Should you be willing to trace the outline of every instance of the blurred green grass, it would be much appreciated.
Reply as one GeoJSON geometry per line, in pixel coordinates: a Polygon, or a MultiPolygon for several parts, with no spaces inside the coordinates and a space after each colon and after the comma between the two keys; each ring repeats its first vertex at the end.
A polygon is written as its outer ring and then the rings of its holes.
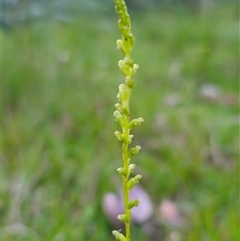
{"type": "MultiPolygon", "coordinates": [[[[1,204],[3,235],[5,241],[18,240],[113,240],[111,228],[101,210],[101,201],[104,194],[119,187],[122,183],[115,170],[121,165],[120,147],[113,134],[117,127],[112,114],[114,109],[118,87],[123,78],[118,70],[117,63],[123,56],[116,50],[115,43],[119,36],[116,19],[109,16],[82,15],[76,23],[69,24],[58,22],[40,22],[2,33],[3,98],[3,116],[2,191],[1,204]],[[8,226],[15,223],[25,224],[26,228],[19,228],[22,232],[15,234],[8,226]]],[[[134,160],[138,167],[137,171],[143,175],[142,185],[147,189],[156,206],[162,199],[174,199],[185,212],[185,224],[179,231],[183,240],[238,241],[238,166],[237,162],[239,145],[238,66],[239,62],[238,49],[239,33],[237,12],[234,7],[225,6],[196,16],[185,12],[153,12],[134,14],[132,20],[136,43],[133,56],[135,61],[140,65],[132,98],[132,117],[142,116],[145,120],[142,126],[134,131],[134,144],[140,144],[144,150],[134,160]],[[201,94],[201,87],[211,85],[220,90],[220,99],[208,100],[201,94]]],[[[147,239],[140,235],[139,241],[147,239]]]]}

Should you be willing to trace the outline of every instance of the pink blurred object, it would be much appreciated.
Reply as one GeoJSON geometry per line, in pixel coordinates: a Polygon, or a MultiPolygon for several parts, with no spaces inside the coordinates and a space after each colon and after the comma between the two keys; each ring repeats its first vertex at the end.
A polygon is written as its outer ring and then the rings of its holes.
{"type": "MultiPolygon", "coordinates": [[[[139,185],[137,185],[133,187],[133,188],[130,192],[130,200],[136,199],[140,199],[140,203],[138,207],[131,208],[132,212],[132,216],[131,218],[132,222],[139,223],[137,224],[142,224],[148,220],[152,215],[153,211],[153,207],[152,202],[149,196],[145,190],[139,185]]],[[[124,209],[122,192],[120,191],[119,190],[118,194],[110,193],[108,193],[104,196],[102,204],[103,210],[106,215],[115,227],[121,227],[122,223],[117,219],[117,216],[124,213],[124,209]]]]}
{"type": "Polygon", "coordinates": [[[120,204],[119,203],[119,199],[116,194],[112,193],[107,193],[104,197],[102,203],[102,207],[104,212],[109,220],[115,227],[119,228],[123,225],[122,224],[117,218],[118,215],[122,213],[121,211],[122,209],[120,204]]]}
{"type": "Polygon", "coordinates": [[[179,226],[181,222],[181,219],[178,211],[176,206],[173,202],[168,200],[164,200],[159,206],[159,210],[158,210],[164,222],[166,222],[171,225],[175,226],[179,226]]]}

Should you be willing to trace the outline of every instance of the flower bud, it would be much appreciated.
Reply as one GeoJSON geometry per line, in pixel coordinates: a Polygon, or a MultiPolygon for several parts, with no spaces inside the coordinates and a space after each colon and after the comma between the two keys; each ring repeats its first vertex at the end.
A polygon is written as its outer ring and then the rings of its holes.
{"type": "Polygon", "coordinates": [[[132,68],[133,64],[133,60],[129,57],[125,57],[124,60],[126,65],[132,68]]]}
{"type": "Polygon", "coordinates": [[[122,222],[127,223],[129,222],[129,218],[124,214],[120,214],[120,216],[119,214],[117,218],[122,222]]]}
{"type": "Polygon", "coordinates": [[[123,134],[121,132],[117,131],[114,132],[114,133],[118,140],[121,141],[122,141],[123,137],[123,134]]]}
{"type": "Polygon", "coordinates": [[[132,139],[134,135],[129,135],[128,142],[128,144],[131,144],[132,140],[132,139]]]}
{"type": "Polygon", "coordinates": [[[130,47],[134,47],[133,46],[135,42],[135,39],[132,33],[129,33],[127,37],[128,37],[128,42],[130,46],[130,47]]]}
{"type": "Polygon", "coordinates": [[[126,85],[131,89],[134,87],[134,83],[133,79],[129,76],[127,76],[125,80],[126,81],[126,85]]]}
{"type": "Polygon", "coordinates": [[[127,96],[126,95],[126,88],[125,84],[120,84],[119,86],[119,90],[118,97],[119,101],[124,102],[122,101],[126,100],[127,96]]]}
{"type": "Polygon", "coordinates": [[[120,114],[121,115],[119,111],[115,111],[113,115],[115,115],[113,116],[117,118],[120,114]]]}
{"type": "Polygon", "coordinates": [[[133,67],[133,69],[137,70],[139,67],[139,65],[138,64],[134,64],[133,67]]]}
{"type": "Polygon", "coordinates": [[[123,41],[119,39],[119,40],[116,41],[117,48],[120,49],[123,44],[123,41]]]}
{"type": "Polygon", "coordinates": [[[128,67],[125,65],[125,61],[124,60],[120,60],[118,63],[118,65],[120,69],[124,76],[127,76],[129,72],[128,67]]]}
{"type": "Polygon", "coordinates": [[[118,111],[115,111],[113,115],[114,115],[115,119],[115,120],[119,122],[120,126],[122,126],[124,121],[123,116],[124,115],[120,115],[122,114],[117,110],[118,111]]]}
{"type": "Polygon", "coordinates": [[[136,165],[134,164],[130,164],[128,168],[129,175],[131,173],[133,173],[133,171],[136,165]]]}
{"type": "Polygon", "coordinates": [[[133,127],[141,124],[144,120],[141,116],[140,118],[136,119],[134,119],[130,122],[128,128],[129,126],[129,129],[133,128],[133,127]]]}
{"type": "Polygon", "coordinates": [[[130,158],[134,155],[138,153],[140,153],[138,152],[142,149],[141,148],[140,146],[137,146],[131,149],[130,150],[128,154],[129,159],[130,158]]]}
{"type": "Polygon", "coordinates": [[[132,209],[133,207],[137,207],[139,205],[140,201],[141,200],[135,199],[131,201],[130,201],[128,205],[128,209],[132,209]]]}
{"type": "Polygon", "coordinates": [[[117,49],[120,49],[123,53],[125,56],[127,53],[126,47],[123,42],[123,41],[119,39],[119,41],[118,39],[116,43],[117,45],[117,49]]]}
{"type": "Polygon", "coordinates": [[[121,69],[122,68],[126,65],[125,64],[124,60],[120,60],[118,63],[118,65],[121,69]]]}
{"type": "Polygon", "coordinates": [[[128,190],[131,190],[134,186],[135,185],[140,182],[138,181],[143,177],[140,175],[136,175],[135,177],[131,178],[128,182],[128,190]]]}
{"type": "Polygon", "coordinates": [[[119,87],[120,92],[121,91],[126,89],[126,86],[124,84],[120,84],[119,87]]]}
{"type": "Polygon", "coordinates": [[[121,167],[117,169],[118,173],[122,176],[126,176],[126,172],[124,168],[122,167],[121,167]]]}
{"type": "Polygon", "coordinates": [[[120,30],[121,32],[124,27],[123,23],[121,19],[119,19],[118,22],[118,26],[120,30]]]}
{"type": "Polygon", "coordinates": [[[132,69],[131,67],[131,73],[132,75],[136,73],[138,68],[139,68],[139,65],[135,64],[134,64],[132,69]]]}
{"type": "Polygon", "coordinates": [[[116,103],[115,106],[117,110],[121,113],[123,112],[123,109],[121,104],[120,103],[116,103]]]}
{"type": "Polygon", "coordinates": [[[112,231],[113,236],[114,235],[117,240],[122,241],[126,241],[126,239],[124,235],[118,231],[114,230],[115,231],[112,231]]]}

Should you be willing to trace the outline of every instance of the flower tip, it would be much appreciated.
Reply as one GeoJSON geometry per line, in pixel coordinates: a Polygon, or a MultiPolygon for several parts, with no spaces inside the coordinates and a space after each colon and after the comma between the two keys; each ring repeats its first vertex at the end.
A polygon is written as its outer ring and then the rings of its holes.
{"type": "Polygon", "coordinates": [[[113,236],[114,235],[117,240],[122,241],[126,241],[126,239],[124,235],[118,231],[114,230],[115,231],[112,231],[113,236]]]}
{"type": "Polygon", "coordinates": [[[133,68],[136,70],[140,67],[139,66],[138,64],[134,64],[133,68]]]}
{"type": "Polygon", "coordinates": [[[121,41],[120,39],[116,41],[117,48],[120,49],[122,44],[122,39],[121,41]]]}
{"type": "Polygon", "coordinates": [[[118,62],[118,66],[121,68],[123,68],[125,64],[124,60],[121,60],[118,62]]]}

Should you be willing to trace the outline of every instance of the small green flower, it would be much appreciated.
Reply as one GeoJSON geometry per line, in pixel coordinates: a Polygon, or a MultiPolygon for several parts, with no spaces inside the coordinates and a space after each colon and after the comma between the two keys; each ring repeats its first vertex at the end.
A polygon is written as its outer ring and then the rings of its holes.
{"type": "Polygon", "coordinates": [[[120,241],[126,241],[126,239],[124,235],[118,231],[115,230],[112,232],[116,239],[120,241]]]}
{"type": "Polygon", "coordinates": [[[139,125],[144,121],[143,118],[139,117],[141,118],[135,119],[134,119],[129,123],[128,128],[130,129],[134,127],[134,126],[138,126],[139,125]]]}
{"type": "Polygon", "coordinates": [[[141,200],[135,199],[131,201],[130,201],[128,205],[128,209],[132,209],[133,207],[137,207],[139,205],[140,201],[141,200]]]}
{"type": "Polygon", "coordinates": [[[138,182],[139,184],[139,180],[143,177],[140,175],[136,175],[136,176],[130,179],[127,184],[128,190],[129,192],[138,182]]]}
{"type": "Polygon", "coordinates": [[[118,172],[121,176],[126,177],[127,175],[126,170],[122,167],[121,167],[117,169],[118,172]]]}
{"type": "Polygon", "coordinates": [[[139,153],[139,152],[141,148],[140,146],[137,146],[135,147],[131,149],[130,148],[129,154],[129,158],[130,158],[134,155],[138,153],[139,153]]]}
{"type": "Polygon", "coordinates": [[[129,217],[125,214],[119,214],[121,215],[117,215],[119,216],[117,217],[120,221],[125,223],[129,223],[129,217]]]}
{"type": "Polygon", "coordinates": [[[136,165],[134,164],[130,164],[128,168],[128,174],[134,173],[133,172],[133,171],[136,165]]]}

